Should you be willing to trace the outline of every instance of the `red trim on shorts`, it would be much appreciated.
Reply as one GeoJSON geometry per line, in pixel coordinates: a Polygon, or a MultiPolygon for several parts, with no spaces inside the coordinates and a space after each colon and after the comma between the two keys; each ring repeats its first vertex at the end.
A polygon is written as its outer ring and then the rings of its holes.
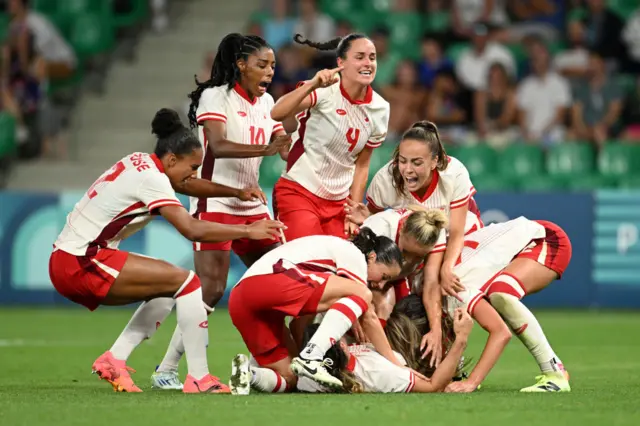
{"type": "Polygon", "coordinates": [[[412,196],[421,204],[429,198],[434,192],[437,187],[439,180],[439,173],[437,169],[433,171],[433,176],[431,181],[424,195],[425,196],[420,197],[420,195],[414,192],[411,192],[412,196]]]}
{"type": "Polygon", "coordinates": [[[305,152],[304,141],[306,130],[306,126],[308,121],[311,116],[311,110],[307,109],[304,117],[299,120],[300,123],[298,133],[299,137],[294,143],[288,155],[287,160],[286,171],[289,171],[293,166],[305,152]]]}
{"type": "Polygon", "coordinates": [[[237,81],[233,89],[239,94],[239,95],[252,105],[255,105],[258,99],[256,96],[252,101],[251,99],[247,93],[237,81]]]}
{"type": "MultiPolygon", "coordinates": [[[[214,169],[215,161],[213,154],[209,148],[206,133],[203,128],[204,142],[204,149],[205,153],[201,170],[201,178],[207,180],[211,181],[212,179],[214,169]]],[[[197,204],[197,212],[207,212],[207,198],[199,198],[197,204]]]]}

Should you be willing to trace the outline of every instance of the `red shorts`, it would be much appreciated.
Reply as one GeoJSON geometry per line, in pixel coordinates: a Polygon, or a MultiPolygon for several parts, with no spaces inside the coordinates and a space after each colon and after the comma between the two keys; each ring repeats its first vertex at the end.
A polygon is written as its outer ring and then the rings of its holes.
{"type": "MultiPolygon", "coordinates": [[[[213,250],[228,251],[232,250],[239,256],[249,253],[262,252],[266,252],[268,247],[281,242],[280,239],[274,239],[252,240],[244,238],[242,239],[232,240],[214,243],[203,243],[195,242],[193,245],[195,251],[208,251],[213,250]]],[[[232,225],[247,225],[260,220],[271,219],[270,215],[266,213],[255,215],[243,216],[217,212],[206,212],[197,214],[197,219],[206,221],[232,225]]]]}
{"type": "Polygon", "coordinates": [[[330,235],[342,238],[346,238],[344,231],[344,221],[345,217],[344,206],[345,200],[327,200],[317,196],[295,182],[281,177],[275,184],[273,195],[273,205],[276,218],[284,223],[288,227],[284,232],[287,242],[301,237],[315,235],[330,235]]]}
{"type": "MultiPolygon", "coordinates": [[[[244,279],[231,291],[228,304],[229,314],[234,325],[240,333],[249,351],[260,365],[265,366],[287,358],[289,354],[285,342],[283,333],[287,316],[298,316],[317,313],[317,307],[324,291],[324,284],[332,273],[307,271],[297,268],[271,274],[253,276],[244,279]]],[[[278,266],[274,266],[274,270],[278,270],[278,266]]]]}
{"type": "Polygon", "coordinates": [[[76,256],[57,249],[51,255],[49,265],[50,278],[55,289],[62,295],[72,301],[82,305],[93,311],[99,306],[126,263],[129,253],[118,250],[104,248],[99,250],[95,256],[76,256]]]}
{"type": "Polygon", "coordinates": [[[535,221],[544,226],[546,231],[546,237],[534,240],[521,252],[515,258],[526,258],[534,260],[557,273],[560,279],[568,266],[572,255],[572,248],[570,239],[564,231],[557,225],[551,222],[540,220],[535,221]]]}

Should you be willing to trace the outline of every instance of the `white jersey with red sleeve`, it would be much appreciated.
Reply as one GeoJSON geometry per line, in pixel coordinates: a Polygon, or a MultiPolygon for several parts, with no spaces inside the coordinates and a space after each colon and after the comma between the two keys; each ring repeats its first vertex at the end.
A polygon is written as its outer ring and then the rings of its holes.
{"type": "MultiPolygon", "coordinates": [[[[370,345],[353,345],[349,347],[350,358],[347,368],[353,373],[357,380],[363,387],[364,392],[369,393],[407,393],[412,391],[416,382],[415,374],[410,370],[394,364],[380,354],[370,345]]],[[[401,363],[407,365],[404,359],[399,353],[393,352],[401,363]]]]}
{"type": "Polygon", "coordinates": [[[137,152],[125,157],[100,176],[65,219],[67,223],[55,242],[56,248],[77,256],[95,255],[100,248],[117,248],[120,241],[141,229],[150,221],[154,212],[160,207],[171,205],[183,207],[175,193],[160,161],[155,155],[137,152]]]}
{"type": "MultiPolygon", "coordinates": [[[[434,170],[431,183],[423,196],[410,192],[398,194],[394,185],[389,162],[377,172],[368,188],[366,196],[367,202],[378,210],[402,208],[412,204],[418,204],[428,209],[442,209],[449,218],[451,210],[465,206],[476,192],[465,166],[460,161],[453,157],[448,157],[449,161],[447,168],[443,171],[434,170]]],[[[470,209],[467,215],[465,226],[465,233],[471,232],[482,227],[482,223],[475,209],[470,209]]]]}
{"type": "Polygon", "coordinates": [[[317,235],[304,237],[288,242],[266,253],[246,271],[241,280],[252,276],[269,274],[273,274],[275,264],[288,269],[297,269],[314,270],[320,272],[328,272],[348,278],[366,285],[367,281],[367,263],[364,254],[352,243],[341,238],[330,236],[317,235]]]}
{"type": "Polygon", "coordinates": [[[348,197],[355,171],[355,162],[359,154],[365,147],[374,148],[379,147],[386,137],[390,110],[390,104],[368,86],[364,101],[352,100],[339,82],[329,87],[316,89],[310,95],[311,107],[297,115],[299,125],[297,130],[292,136],[293,144],[290,150],[286,168],[282,176],[299,184],[317,196],[327,200],[342,200],[348,197]]]}
{"type": "Polygon", "coordinates": [[[525,248],[534,239],[543,238],[546,234],[545,228],[540,224],[524,217],[520,217],[503,223],[492,224],[466,236],[460,257],[453,271],[459,278],[466,290],[458,294],[464,302],[460,303],[451,298],[447,311],[451,314],[456,306],[465,306],[471,314],[478,300],[485,296],[491,283],[492,278],[508,265],[517,254],[525,248]]]}
{"type": "MultiPolygon", "coordinates": [[[[282,124],[271,119],[270,112],[274,104],[273,98],[267,93],[251,101],[244,90],[237,83],[234,88],[228,90],[227,85],[205,89],[202,93],[196,113],[199,126],[198,133],[204,152],[203,164],[198,171],[198,177],[231,187],[242,189],[258,186],[259,172],[262,157],[244,158],[214,158],[208,144],[204,129],[204,123],[211,120],[226,123],[226,139],[239,144],[258,145],[269,144],[272,134],[284,129],[282,124]]],[[[190,202],[190,213],[217,212],[245,216],[267,213],[268,209],[259,200],[251,201],[242,201],[236,198],[200,198],[191,197],[190,202]]]]}
{"type": "MultiPolygon", "coordinates": [[[[376,235],[385,236],[393,240],[397,245],[399,242],[400,232],[403,223],[407,217],[411,215],[413,211],[409,209],[399,208],[401,209],[389,209],[372,215],[363,222],[362,227],[366,227],[372,230],[376,235]]],[[[435,253],[445,251],[446,247],[446,231],[443,229],[440,233],[436,242],[430,253],[435,253]]]]}

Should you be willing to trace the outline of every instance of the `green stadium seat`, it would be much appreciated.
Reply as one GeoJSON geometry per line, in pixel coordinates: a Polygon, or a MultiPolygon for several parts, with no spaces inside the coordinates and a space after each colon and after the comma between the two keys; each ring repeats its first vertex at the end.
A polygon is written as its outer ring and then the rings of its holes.
{"type": "Polygon", "coordinates": [[[336,20],[348,20],[350,21],[355,13],[353,0],[322,0],[320,4],[320,9],[325,13],[331,16],[336,20]]]}
{"type": "Polygon", "coordinates": [[[91,13],[110,15],[111,11],[110,2],[106,2],[101,0],[62,0],[64,1],[59,1],[55,13],[65,15],[74,16],[82,14],[91,13]]]}
{"type": "Polygon", "coordinates": [[[543,152],[539,147],[534,145],[515,144],[507,147],[499,156],[499,174],[506,178],[512,178],[529,177],[539,175],[544,172],[544,157],[543,152]]]}
{"type": "Polygon", "coordinates": [[[570,189],[574,191],[589,191],[607,188],[614,186],[612,180],[600,174],[593,174],[591,175],[576,176],[575,178],[570,178],[566,180],[567,186],[570,189]]]}
{"type": "Polygon", "coordinates": [[[0,158],[12,157],[15,153],[16,149],[16,142],[15,137],[16,123],[14,117],[8,113],[0,112],[0,158]]]}
{"type": "Polygon", "coordinates": [[[249,18],[249,22],[261,24],[262,25],[263,24],[271,18],[271,14],[270,13],[265,11],[260,10],[251,14],[249,18]]]}
{"type": "Polygon", "coordinates": [[[464,51],[471,47],[470,43],[464,42],[454,43],[446,50],[445,55],[448,58],[454,63],[458,61],[464,51]]]}
{"type": "Polygon", "coordinates": [[[387,163],[392,159],[392,156],[397,144],[390,142],[384,142],[380,147],[375,149],[372,154],[369,167],[370,173],[369,173],[371,178],[387,163]]]}
{"type": "Polygon", "coordinates": [[[461,161],[465,165],[469,172],[472,181],[475,181],[479,176],[496,174],[496,164],[498,155],[494,149],[486,145],[478,145],[472,146],[460,147],[455,150],[455,157],[461,161]]]}
{"type": "Polygon", "coordinates": [[[615,13],[624,20],[626,20],[639,8],[640,4],[637,0],[607,0],[607,5],[610,10],[615,13]]]}
{"type": "Polygon", "coordinates": [[[548,175],[543,174],[531,177],[522,177],[518,183],[518,187],[522,190],[528,192],[551,192],[561,190],[565,188],[565,182],[564,178],[560,176],[548,175]]]}
{"type": "Polygon", "coordinates": [[[619,187],[625,189],[640,189],[640,175],[630,175],[622,177],[619,181],[619,187]]]}
{"type": "Polygon", "coordinates": [[[447,12],[441,11],[443,12],[433,12],[428,14],[424,19],[424,25],[423,30],[428,33],[444,33],[450,28],[451,22],[450,14],[447,12]]]}
{"type": "Polygon", "coordinates": [[[285,167],[286,163],[281,159],[279,155],[273,155],[275,156],[264,157],[260,169],[260,177],[259,182],[262,189],[265,190],[268,188],[273,188],[276,182],[280,177],[281,174],[285,167]]]}
{"type": "Polygon", "coordinates": [[[504,191],[509,191],[515,188],[515,181],[505,179],[498,175],[481,175],[472,178],[472,182],[476,190],[480,193],[504,191]]]}
{"type": "Polygon", "coordinates": [[[594,167],[594,151],[591,145],[584,143],[562,143],[551,148],[547,155],[546,166],[548,173],[555,176],[565,177],[570,177],[576,175],[589,175],[593,173],[594,167]]]}
{"type": "Polygon", "coordinates": [[[114,46],[115,40],[114,34],[109,20],[100,15],[94,14],[83,14],[75,17],[70,37],[70,41],[76,52],[79,58],[83,59],[109,51],[114,46]]]}
{"type": "Polygon", "coordinates": [[[598,158],[598,168],[601,174],[610,178],[618,179],[630,175],[636,175],[640,174],[640,146],[634,145],[628,145],[620,143],[608,142],[603,148],[598,158]]]}
{"type": "Polygon", "coordinates": [[[393,13],[386,16],[385,25],[390,29],[390,42],[391,48],[408,58],[415,59],[419,58],[421,54],[420,45],[419,41],[422,35],[422,21],[420,15],[412,13],[393,13]]]}
{"type": "Polygon", "coordinates": [[[55,15],[57,11],[59,0],[31,0],[29,4],[30,8],[44,15],[51,16],[55,15]]]}
{"type": "Polygon", "coordinates": [[[3,13],[1,14],[0,15],[0,41],[5,41],[8,35],[9,25],[10,19],[9,15],[3,13]]]}

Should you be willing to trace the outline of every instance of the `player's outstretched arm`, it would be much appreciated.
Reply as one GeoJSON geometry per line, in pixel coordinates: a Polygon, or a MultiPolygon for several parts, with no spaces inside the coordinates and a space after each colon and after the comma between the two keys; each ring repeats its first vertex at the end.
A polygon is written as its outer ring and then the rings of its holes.
{"type": "Polygon", "coordinates": [[[422,301],[425,308],[430,326],[430,331],[422,338],[420,350],[424,351],[422,355],[423,359],[431,353],[431,366],[438,367],[442,358],[442,324],[441,320],[442,316],[442,299],[439,281],[440,268],[444,254],[443,252],[430,253],[427,258],[424,270],[422,301]]]}
{"type": "Polygon", "coordinates": [[[191,241],[198,242],[219,242],[245,238],[257,240],[264,239],[275,239],[279,238],[281,230],[285,228],[284,224],[278,221],[268,220],[258,221],[248,225],[228,225],[194,219],[183,207],[173,206],[166,206],[159,209],[161,215],[179,231],[183,236],[191,241]]]}
{"type": "Polygon", "coordinates": [[[265,195],[260,188],[238,189],[215,183],[211,181],[203,179],[191,179],[178,187],[174,187],[175,191],[188,196],[200,198],[233,197],[243,201],[260,200],[263,204],[267,205],[267,200],[265,195]]]}
{"type": "Polygon", "coordinates": [[[392,350],[380,321],[375,312],[375,308],[370,304],[369,309],[365,312],[363,314],[360,320],[363,330],[369,340],[373,345],[377,352],[396,365],[404,367],[398,360],[392,350]]]}
{"type": "Polygon", "coordinates": [[[228,140],[226,134],[226,124],[222,122],[213,120],[204,121],[204,130],[208,143],[208,148],[215,158],[247,158],[273,155],[279,151],[281,147],[291,143],[285,139],[278,140],[266,145],[258,144],[245,144],[233,142],[228,140]]]}

